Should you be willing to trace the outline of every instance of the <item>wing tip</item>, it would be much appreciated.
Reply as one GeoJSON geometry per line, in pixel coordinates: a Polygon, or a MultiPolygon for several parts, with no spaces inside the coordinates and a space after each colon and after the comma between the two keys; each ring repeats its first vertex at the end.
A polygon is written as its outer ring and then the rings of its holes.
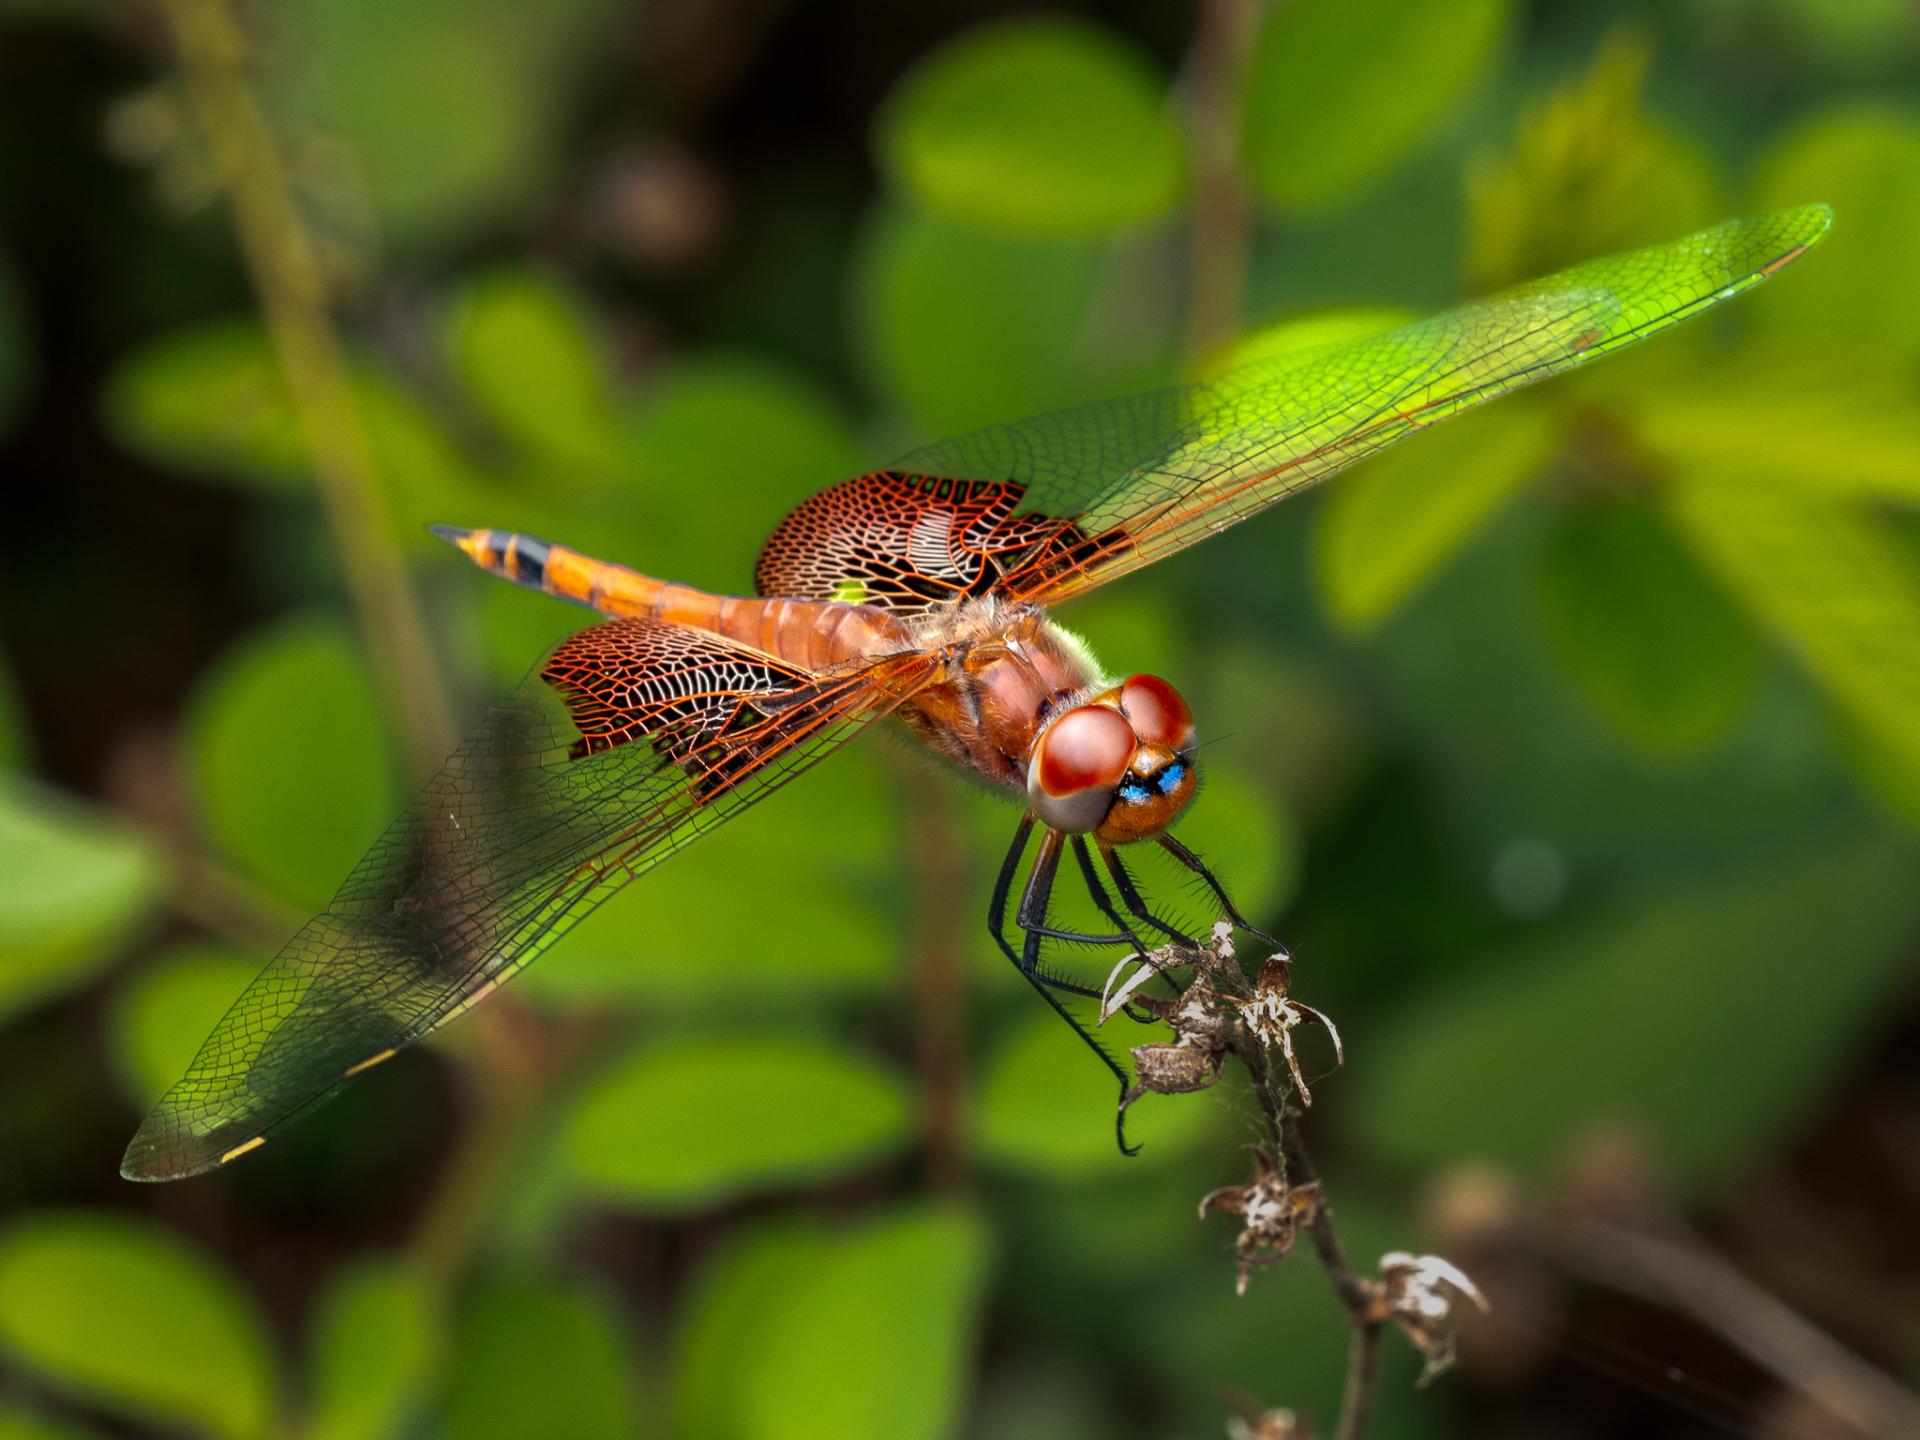
{"type": "Polygon", "coordinates": [[[137,1183],[160,1183],[189,1178],[216,1170],[264,1145],[268,1136],[262,1133],[216,1152],[202,1144],[181,1145],[174,1126],[155,1113],[143,1123],[130,1142],[121,1160],[119,1172],[122,1179],[137,1183]]]}

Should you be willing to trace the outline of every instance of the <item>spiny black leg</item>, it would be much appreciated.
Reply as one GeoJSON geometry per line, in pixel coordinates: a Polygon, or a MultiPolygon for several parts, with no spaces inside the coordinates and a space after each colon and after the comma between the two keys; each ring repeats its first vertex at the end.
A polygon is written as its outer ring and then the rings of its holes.
{"type": "Polygon", "coordinates": [[[1145,922],[1176,943],[1192,946],[1198,943],[1175,927],[1161,920],[1150,911],[1116,849],[1112,845],[1101,844],[1099,848],[1104,862],[1112,875],[1123,902],[1131,914],[1145,922]]]}
{"type": "Polygon", "coordinates": [[[1045,974],[1041,967],[1040,949],[1046,930],[1042,924],[1049,903],[1063,838],[1060,832],[1049,830],[1043,839],[1015,919],[1026,933],[1022,953],[1017,963],[1024,976],[1117,1079],[1121,1096],[1116,1112],[1116,1140],[1123,1155],[1138,1154],[1138,1147],[1128,1145],[1125,1135],[1125,1100],[1132,1078],[1053,993],[1054,988],[1098,998],[1098,992],[1045,974]]]}
{"type": "Polygon", "coordinates": [[[988,919],[990,932],[1011,961],[1019,964],[1019,958],[1007,940],[1004,932],[1007,900],[1021,860],[1028,844],[1035,821],[1033,814],[1029,811],[1020,821],[995,883],[990,902],[988,919]]]}
{"type": "Polygon", "coordinates": [[[1076,835],[1071,842],[1075,857],[1093,902],[1107,920],[1111,922],[1134,949],[1144,955],[1148,949],[1129,924],[1119,913],[1093,865],[1085,837],[1076,835]]]}
{"type": "Polygon", "coordinates": [[[1202,878],[1219,901],[1228,919],[1237,927],[1284,951],[1284,944],[1246,919],[1231,899],[1218,879],[1199,857],[1172,836],[1164,834],[1156,838],[1158,843],[1188,869],[1202,878]]]}
{"type": "MultiPolygon", "coordinates": [[[[1058,928],[1046,923],[1059,857],[1066,838],[1062,833],[1049,830],[1042,843],[1016,916],[1016,925],[1028,934],[1076,943],[1099,945],[1129,945],[1140,950],[1139,942],[1123,924],[1119,934],[1095,934],[1058,928]]],[[[1115,918],[1110,908],[1103,905],[1110,918],[1115,918]]],[[[1087,989],[1075,993],[1098,994],[1087,989]]]]}

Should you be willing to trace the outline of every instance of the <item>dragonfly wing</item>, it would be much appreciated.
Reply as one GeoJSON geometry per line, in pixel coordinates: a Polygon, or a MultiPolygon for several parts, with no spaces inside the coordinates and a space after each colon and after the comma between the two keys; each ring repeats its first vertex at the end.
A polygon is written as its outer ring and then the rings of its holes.
{"type": "Polygon", "coordinates": [[[1722,225],[1670,244],[1593,261],[1495,297],[1401,329],[1255,363],[1212,383],[1080,407],[974,433],[912,453],[884,476],[865,476],[817,496],[810,506],[875,483],[917,486],[929,505],[953,507],[945,495],[992,496],[992,510],[975,526],[973,550],[989,574],[971,584],[1021,600],[1056,603],[1188,546],[1413,433],[1491,399],[1650,336],[1756,285],[1819,241],[1832,220],[1826,206],[1812,205],[1722,225]]]}
{"type": "Polygon", "coordinates": [[[702,632],[648,620],[623,619],[592,627],[561,643],[511,697],[494,707],[439,774],[356,867],[326,912],[310,920],[243,993],[133,1139],[122,1165],[128,1179],[167,1180],[208,1170],[256,1147],[372,1067],[484,997],[623,884],[776,788],[899,704],[928,678],[934,662],[918,653],[892,656],[861,667],[815,675],[702,632]]]}

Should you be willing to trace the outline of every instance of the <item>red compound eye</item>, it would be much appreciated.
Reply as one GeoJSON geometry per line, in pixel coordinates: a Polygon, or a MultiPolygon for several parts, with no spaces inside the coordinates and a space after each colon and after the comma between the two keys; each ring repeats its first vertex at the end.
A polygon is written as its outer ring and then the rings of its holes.
{"type": "Polygon", "coordinates": [[[1041,737],[1037,779],[1041,790],[1050,797],[1064,797],[1093,788],[1112,790],[1126,772],[1136,746],[1135,732],[1118,712],[1106,706],[1083,706],[1067,713],[1052,724],[1041,737]]]}
{"type": "Polygon", "coordinates": [[[1162,745],[1177,752],[1191,745],[1194,731],[1193,717],[1184,700],[1168,682],[1155,676],[1135,675],[1126,680],[1121,690],[1120,704],[1140,742],[1149,745],[1162,745]]]}

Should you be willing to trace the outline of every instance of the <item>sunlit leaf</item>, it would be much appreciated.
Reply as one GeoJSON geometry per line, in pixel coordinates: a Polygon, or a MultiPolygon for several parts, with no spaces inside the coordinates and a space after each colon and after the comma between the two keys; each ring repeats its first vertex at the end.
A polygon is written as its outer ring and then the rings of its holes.
{"type": "Polygon", "coordinates": [[[1780,487],[1801,495],[1892,500],[1912,505],[1920,499],[1920,390],[1911,377],[1890,366],[1839,364],[1823,348],[1791,344],[1784,338],[1752,341],[1715,357],[1711,367],[1695,367],[1680,384],[1639,386],[1630,399],[1634,436],[1683,474],[1745,474],[1752,485],[1780,487]]]}
{"type": "MultiPolygon", "coordinates": [[[[1755,185],[1755,203],[1765,205],[1789,195],[1832,203],[1838,217],[1828,252],[1793,277],[1795,283],[1766,287],[1752,311],[1754,321],[1768,325],[1790,344],[1805,346],[1816,337],[1834,336],[1850,346],[1909,355],[1920,346],[1920,270],[1910,262],[1920,243],[1920,108],[1886,103],[1856,103],[1823,111],[1785,134],[1762,163],[1755,185]]],[[[1826,355],[1829,364],[1845,362],[1845,351],[1826,355]]]]}
{"type": "Polygon", "coordinates": [[[207,943],[177,945],[142,965],[115,993],[110,1021],[113,1061],[127,1093],[139,1109],[148,1109],[184,1072],[202,1042],[264,964],[267,956],[207,943]]]}
{"type": "Polygon", "coordinates": [[[1362,340],[1412,322],[1416,318],[1405,311],[1389,307],[1351,307],[1293,317],[1253,331],[1233,341],[1222,354],[1202,367],[1197,378],[1210,381],[1235,369],[1292,354],[1304,354],[1319,346],[1362,340]]]}
{"type": "Polygon", "coordinates": [[[1745,707],[1760,660],[1756,634],[1675,536],[1656,505],[1630,500],[1573,507],[1565,512],[1544,546],[1537,574],[1540,616],[1557,658],[1591,704],[1620,735],[1655,753],[1682,753],[1702,748],[1723,734],[1745,707]]]}
{"type": "Polygon", "coordinates": [[[616,431],[598,342],[582,303],[553,276],[524,267],[502,267],[470,278],[455,298],[447,322],[447,340],[454,367],[483,413],[514,443],[554,459],[558,473],[575,484],[609,473],[618,463],[616,431]]]}
{"type": "Polygon", "coordinates": [[[1881,524],[1843,502],[1792,493],[1786,486],[1757,483],[1751,475],[1741,473],[1692,481],[1675,488],[1671,508],[1688,542],[1740,603],[1780,640],[1857,721],[1916,764],[1920,764],[1920,569],[1881,524]]]}
{"type": "Polygon", "coordinates": [[[1651,1139],[1675,1182],[1698,1187],[1731,1170],[1821,1101],[1826,1087],[1853,1062],[1854,1047],[1872,1033],[1908,966],[1906,943],[1916,914],[1912,854],[1877,841],[1821,844],[1810,857],[1633,907],[1577,932],[1541,941],[1470,977],[1448,983],[1369,1043],[1374,1063],[1349,1075],[1357,1123],[1372,1145],[1399,1160],[1452,1165],[1487,1159],[1539,1172],[1561,1158],[1570,1137],[1596,1124],[1628,1123],[1651,1139]]]}
{"type": "Polygon", "coordinates": [[[543,5],[473,5],[462,0],[414,0],[398,7],[374,0],[301,0],[283,13],[286,52],[300,61],[273,71],[283,105],[306,124],[342,143],[383,230],[408,242],[441,243],[524,202],[549,175],[544,166],[565,114],[559,102],[573,92],[568,80],[605,9],[597,0],[565,0],[543,5]]]}
{"type": "Polygon", "coordinates": [[[1375,461],[1330,489],[1317,516],[1313,553],[1316,582],[1331,617],[1346,629],[1366,629],[1385,619],[1466,543],[1549,458],[1558,440],[1551,410],[1522,398],[1462,418],[1436,433],[1375,461]]]}
{"type": "MultiPolygon", "coordinates": [[[[1052,1011],[1033,995],[1029,1014],[1011,1027],[982,1066],[978,1093],[977,1130],[981,1154],[998,1166],[1037,1174],[1079,1177],[1130,1164],[1165,1162],[1190,1152],[1210,1136],[1219,1111],[1205,1095],[1146,1096],[1127,1113],[1128,1143],[1144,1146],[1144,1156],[1131,1161],[1119,1152],[1114,1123],[1118,1086],[1111,1074],[1052,1011]]],[[[1168,1039],[1164,1028],[1146,1028],[1116,1016],[1098,1036],[1124,1058],[1128,1046],[1168,1039]]],[[[1093,982],[1098,985],[1117,954],[1105,958],[1093,982]]],[[[1091,1024],[1093,1001],[1081,1005],[1083,1022],[1091,1024]]]]}
{"type": "Polygon", "coordinates": [[[248,317],[206,323],[167,333],[122,357],[109,377],[104,392],[104,421],[118,442],[137,453],[177,469],[286,490],[305,489],[308,469],[306,444],[272,348],[258,321],[248,317]]]}
{"type": "Polygon", "coordinates": [[[1085,336],[1098,274],[1099,254],[1085,243],[1020,239],[974,231],[923,215],[896,211],[880,215],[857,258],[858,318],[868,371],[887,397],[929,435],[953,434],[1083,398],[1069,377],[1086,373],[1085,336]]]}
{"type": "Polygon", "coordinates": [[[1641,103],[1642,85],[1653,47],[1642,31],[1625,25],[1615,27],[1582,75],[1522,112],[1510,153],[1481,159],[1470,171],[1468,269],[1476,289],[1489,290],[1515,284],[1595,255],[1652,244],[1708,223],[1718,215],[1715,179],[1706,154],[1646,116],[1641,103]]]}
{"type": "Polygon", "coordinates": [[[0,1347],[18,1367],[79,1398],[124,1415],[227,1437],[252,1437],[261,1433],[273,1409],[274,1376],[264,1343],[265,1327],[230,1279],[177,1237],[145,1221],[100,1212],[50,1211],[26,1215],[0,1233],[0,1347]]]}
{"type": "Polygon", "coordinates": [[[707,585],[726,593],[749,593],[758,547],[782,516],[813,491],[860,471],[873,458],[863,454],[848,416],[805,376],[763,359],[711,352],[681,360],[660,374],[634,409],[627,426],[624,467],[645,496],[644,519],[634,528],[635,553],[610,557],[683,583],[707,585]]]}
{"type": "Polygon", "coordinates": [[[647,1044],[594,1081],[570,1120],[566,1143],[573,1171],[584,1191],[599,1199],[642,1209],[685,1210],[761,1189],[814,1183],[865,1165],[897,1148],[907,1139],[911,1107],[906,1089],[893,1073],[847,1048],[775,1036],[718,1035],[647,1044]]]}
{"type": "Polygon", "coordinates": [[[737,1440],[749,1433],[749,1395],[740,1380],[784,1318],[784,1309],[804,1281],[831,1258],[837,1242],[815,1226],[784,1220],[748,1231],[706,1266],[686,1300],[677,1308],[672,1433],[684,1440],[737,1440]]]}
{"type": "Polygon", "coordinates": [[[315,1440],[377,1440],[406,1431],[408,1420],[424,1399],[445,1342],[435,1302],[415,1273],[391,1261],[364,1260],[333,1274],[310,1337],[310,1421],[307,1433],[315,1440]]]}
{"type": "Polygon", "coordinates": [[[778,1309],[744,1378],[742,1440],[934,1440],[952,1434],[959,1420],[988,1260],[987,1234],[977,1221],[961,1213],[930,1211],[890,1215],[836,1241],[809,1272],[793,1279],[788,1293],[767,1298],[778,1309]]]}
{"type": "Polygon", "coordinates": [[[1268,201],[1287,210],[1328,206],[1375,180],[1429,137],[1455,104],[1479,82],[1498,53],[1510,22],[1507,0],[1462,0],[1440,7],[1414,0],[1302,0],[1270,8],[1252,61],[1244,129],[1246,165],[1268,201]]]}
{"type": "Polygon", "coordinates": [[[443,1413],[446,1440],[512,1440],[531,1435],[570,1440],[625,1440],[635,1434],[632,1345],[621,1316],[596,1290],[577,1283],[532,1275],[500,1275],[487,1278],[471,1292],[456,1331],[443,1413]]]}
{"type": "Polygon", "coordinates": [[[308,616],[280,622],[243,640],[214,666],[195,698],[189,726],[194,786],[209,829],[226,856],[288,898],[317,907],[327,899],[363,852],[377,839],[393,810],[382,726],[369,675],[343,626],[308,616]]]}
{"type": "Polygon", "coordinates": [[[1150,63],[1111,32],[1076,20],[1047,17],[973,28],[935,52],[897,87],[882,118],[878,148],[895,177],[925,208],[959,222],[1034,234],[1094,232],[1155,218],[1177,198],[1183,168],[1182,141],[1150,63]]]}
{"type": "Polygon", "coordinates": [[[115,946],[149,909],[163,883],[159,857],[138,837],[22,781],[9,778],[0,781],[0,928],[0,1018],[89,980],[113,955],[115,946]]]}

